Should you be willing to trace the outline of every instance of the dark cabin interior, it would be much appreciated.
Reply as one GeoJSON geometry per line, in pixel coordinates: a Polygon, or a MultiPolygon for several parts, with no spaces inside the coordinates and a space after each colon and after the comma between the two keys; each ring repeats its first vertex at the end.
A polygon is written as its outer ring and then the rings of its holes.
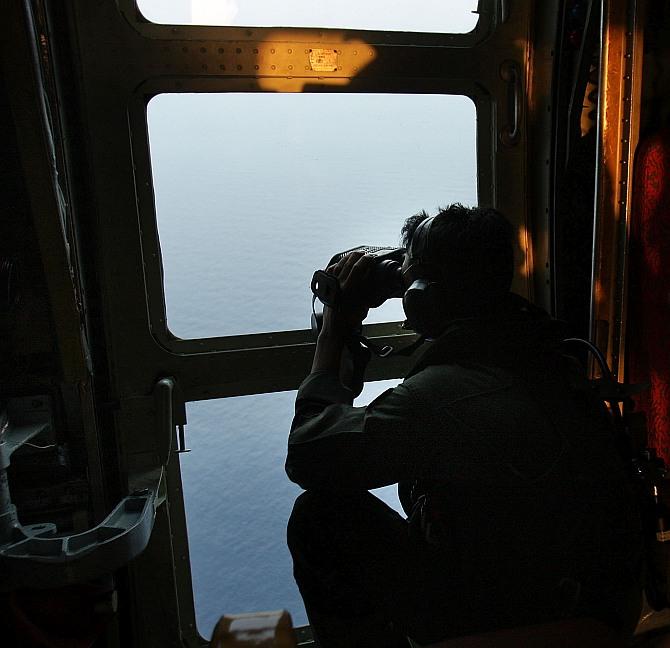
{"type": "MultiPolygon", "coordinates": [[[[268,50],[276,42],[341,50],[340,77],[347,79],[349,92],[464,93],[478,105],[479,197],[516,216],[526,254],[515,279],[515,288],[601,348],[617,381],[650,386],[635,397],[635,411],[646,413],[648,445],[670,462],[670,44],[670,3],[666,0],[555,0],[533,3],[480,0],[478,28],[468,35],[330,30],[156,25],[144,19],[132,0],[9,0],[2,3],[2,75],[0,79],[0,182],[4,216],[0,222],[0,439],[0,575],[0,645],[40,647],[209,646],[196,627],[186,527],[178,458],[187,402],[297,388],[314,352],[309,330],[185,341],[174,337],[166,326],[159,239],[155,220],[146,130],[146,101],[159,92],[339,92],[335,72],[308,71],[300,82],[289,72],[299,54],[283,54],[271,65],[268,50]],[[376,59],[361,71],[347,57],[353,42],[361,42],[375,49],[376,59]],[[78,537],[68,545],[45,544],[46,525],[55,525],[56,537],[78,537]],[[8,420],[26,435],[9,446],[8,420]],[[504,61],[513,61],[512,81],[499,72],[504,61]],[[38,539],[13,554],[18,539],[38,539]]],[[[587,624],[566,622],[564,626],[503,631],[495,636],[450,640],[442,646],[623,646],[587,624]]],[[[645,607],[633,646],[670,646],[670,541],[657,547],[657,599],[645,607]]],[[[405,359],[370,365],[371,379],[403,376],[405,359]]],[[[367,334],[381,344],[412,336],[375,323],[367,334]]],[[[659,506],[670,506],[670,489],[663,475],[659,506]]],[[[305,627],[293,645],[314,646],[305,627]]]]}

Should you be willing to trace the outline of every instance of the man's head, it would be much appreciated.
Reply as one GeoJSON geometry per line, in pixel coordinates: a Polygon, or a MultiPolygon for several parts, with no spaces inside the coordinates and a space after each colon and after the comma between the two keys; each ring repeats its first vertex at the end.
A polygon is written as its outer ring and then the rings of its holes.
{"type": "Polygon", "coordinates": [[[403,301],[407,317],[411,327],[430,337],[435,337],[441,333],[448,321],[458,318],[484,315],[508,294],[514,271],[512,226],[504,216],[492,208],[467,208],[457,203],[441,210],[433,218],[423,211],[407,219],[402,229],[402,244],[409,251],[402,271],[407,291],[403,301]]]}

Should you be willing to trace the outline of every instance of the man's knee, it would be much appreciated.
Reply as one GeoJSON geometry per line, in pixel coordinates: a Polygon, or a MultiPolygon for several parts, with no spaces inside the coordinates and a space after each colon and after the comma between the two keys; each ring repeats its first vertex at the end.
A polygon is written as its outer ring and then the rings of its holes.
{"type": "Polygon", "coordinates": [[[344,499],[336,494],[322,491],[314,491],[308,490],[299,495],[295,501],[291,515],[288,522],[287,533],[288,546],[291,550],[306,543],[312,546],[319,543],[323,539],[331,536],[337,526],[341,524],[346,515],[344,499]]]}
{"type": "Polygon", "coordinates": [[[348,552],[353,556],[361,556],[367,551],[376,554],[388,543],[394,545],[401,544],[407,534],[404,519],[375,496],[366,491],[356,492],[335,492],[310,490],[301,494],[296,500],[288,525],[287,534],[289,547],[293,553],[294,548],[299,546],[310,552],[327,551],[331,550],[339,554],[348,552]]]}
{"type": "Polygon", "coordinates": [[[323,510],[332,504],[333,495],[322,491],[308,490],[301,493],[295,500],[289,523],[296,520],[301,520],[305,518],[311,518],[316,515],[320,515],[323,510]]]}

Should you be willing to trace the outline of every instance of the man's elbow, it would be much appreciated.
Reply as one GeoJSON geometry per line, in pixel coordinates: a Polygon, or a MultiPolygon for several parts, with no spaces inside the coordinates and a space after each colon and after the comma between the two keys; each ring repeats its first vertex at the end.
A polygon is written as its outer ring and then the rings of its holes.
{"type": "Polygon", "coordinates": [[[310,465],[306,465],[305,462],[293,457],[289,447],[289,452],[285,464],[285,471],[289,479],[303,489],[306,490],[315,486],[314,481],[314,472],[310,465]]]}
{"type": "Polygon", "coordinates": [[[320,490],[340,490],[342,486],[333,471],[331,466],[325,465],[315,460],[307,461],[301,458],[292,457],[290,450],[285,465],[285,470],[289,479],[305,490],[315,489],[320,490]]]}

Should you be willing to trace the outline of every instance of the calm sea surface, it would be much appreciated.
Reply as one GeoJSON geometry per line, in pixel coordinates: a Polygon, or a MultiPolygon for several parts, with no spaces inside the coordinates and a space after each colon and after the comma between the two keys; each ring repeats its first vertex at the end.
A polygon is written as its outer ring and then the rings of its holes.
{"type": "MultiPolygon", "coordinates": [[[[309,282],[314,269],[322,267],[334,253],[362,244],[397,245],[403,219],[421,209],[430,211],[451,202],[476,203],[475,105],[465,97],[435,95],[231,94],[210,95],[161,95],[150,101],[148,113],[157,215],[163,256],[168,323],[174,335],[189,338],[308,328],[311,305],[309,282]]],[[[299,488],[287,480],[283,466],[295,392],[286,392],[189,403],[187,437],[192,452],[181,457],[196,610],[200,632],[207,637],[220,614],[286,608],[298,625],[306,622],[303,605],[292,577],[290,557],[285,545],[285,526],[299,488]]],[[[393,300],[372,313],[368,321],[402,320],[400,300],[393,300]]],[[[397,380],[369,384],[357,404],[366,403],[397,380]]],[[[386,501],[398,507],[393,485],[377,493],[386,501]]]]}

